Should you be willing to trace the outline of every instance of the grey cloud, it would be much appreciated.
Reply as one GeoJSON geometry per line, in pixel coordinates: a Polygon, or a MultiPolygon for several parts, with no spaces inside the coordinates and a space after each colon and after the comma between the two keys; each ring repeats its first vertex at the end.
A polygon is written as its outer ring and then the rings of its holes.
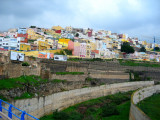
{"type": "MultiPolygon", "coordinates": [[[[111,30],[112,32],[116,32],[120,33],[122,32],[129,33],[129,35],[141,35],[140,34],[154,35],[158,36],[160,32],[159,25],[160,27],[160,21],[159,23],[160,15],[159,13],[160,9],[160,0],[139,0],[140,8],[134,9],[139,6],[135,6],[133,9],[126,0],[118,0],[120,1],[117,6],[118,8],[118,13],[114,15],[107,10],[109,9],[100,10],[99,13],[94,14],[93,11],[97,8],[91,7],[91,0],[83,0],[84,4],[81,0],[23,0],[0,0],[0,30],[7,30],[8,28],[25,26],[27,27],[30,25],[36,25],[42,27],[52,27],[52,25],[62,25],[63,27],[67,25],[71,25],[74,27],[89,27],[95,29],[102,29],[111,30]],[[84,10],[79,8],[79,4],[82,4],[84,10]]],[[[104,0],[97,0],[97,4],[99,2],[104,2],[104,0]]],[[[111,11],[113,10],[112,6],[108,6],[111,11]]],[[[112,2],[116,2],[116,0],[112,0],[112,2]]],[[[104,4],[107,4],[106,0],[104,4]]]]}

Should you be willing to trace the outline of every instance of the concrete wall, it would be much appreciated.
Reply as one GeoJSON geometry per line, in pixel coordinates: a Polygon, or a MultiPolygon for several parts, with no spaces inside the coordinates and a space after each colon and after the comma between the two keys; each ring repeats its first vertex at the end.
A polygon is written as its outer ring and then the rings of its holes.
{"type": "Polygon", "coordinates": [[[12,119],[8,118],[8,116],[1,112],[0,111],[0,116],[1,118],[0,119],[3,120],[10,120],[12,119]]]}
{"type": "MultiPolygon", "coordinates": [[[[55,109],[61,110],[73,105],[80,103],[84,101],[100,97],[105,96],[110,94],[114,94],[118,92],[125,92],[148,86],[154,84],[154,81],[142,81],[140,82],[131,82],[112,84],[99,86],[97,87],[93,87],[78,89],[68,91],[57,93],[42,97],[38,98],[26,99],[22,100],[18,100],[10,102],[12,104],[16,107],[21,109],[34,116],[38,118],[39,118],[45,115],[53,112],[53,110],[57,110],[55,109]]],[[[13,111],[13,112],[20,115],[20,113],[19,113],[14,110],[13,111]]],[[[31,120],[29,117],[28,120],[31,120]]],[[[6,105],[5,107],[7,107],[6,105]]]]}
{"type": "Polygon", "coordinates": [[[139,109],[136,105],[138,103],[144,99],[151,96],[155,93],[160,93],[160,85],[154,85],[156,86],[152,86],[144,88],[135,92],[132,96],[131,102],[130,113],[129,120],[151,120],[143,111],[139,109]]]}

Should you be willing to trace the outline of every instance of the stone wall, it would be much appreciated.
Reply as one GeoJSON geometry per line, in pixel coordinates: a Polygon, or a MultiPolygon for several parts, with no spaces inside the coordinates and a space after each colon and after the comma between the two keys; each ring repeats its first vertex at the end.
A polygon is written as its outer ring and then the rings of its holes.
{"type": "MultiPolygon", "coordinates": [[[[108,95],[113,94],[120,92],[125,92],[148,86],[154,84],[154,81],[143,81],[139,82],[130,82],[114,84],[104,85],[96,87],[92,87],[79,89],[72,90],[63,92],[57,93],[42,97],[38,98],[26,99],[22,100],[18,100],[10,102],[12,104],[16,107],[21,109],[34,116],[38,118],[39,118],[47,114],[49,114],[53,112],[53,110],[57,110],[55,109],[61,110],[73,105],[77,104],[84,101],[100,97],[108,95]]],[[[13,111],[14,113],[19,115],[21,114],[14,110],[13,111]]],[[[25,119],[31,120],[29,117],[25,119]]],[[[7,107],[6,105],[5,107],[7,107]]]]}
{"type": "Polygon", "coordinates": [[[56,79],[64,80],[71,81],[85,81],[85,79],[89,76],[87,75],[61,75],[51,74],[50,77],[51,80],[56,79]]]}
{"type": "Polygon", "coordinates": [[[40,65],[37,64],[29,66],[22,66],[22,63],[20,62],[13,62],[15,63],[10,62],[12,63],[2,64],[0,66],[0,74],[1,76],[5,76],[7,78],[14,78],[19,77],[23,75],[35,75],[40,76],[40,65]]]}
{"type": "Polygon", "coordinates": [[[148,97],[149,97],[156,93],[160,93],[160,85],[154,85],[156,86],[152,86],[141,89],[137,91],[132,95],[131,102],[130,113],[129,120],[151,120],[145,113],[136,106],[136,104],[148,97]]]}

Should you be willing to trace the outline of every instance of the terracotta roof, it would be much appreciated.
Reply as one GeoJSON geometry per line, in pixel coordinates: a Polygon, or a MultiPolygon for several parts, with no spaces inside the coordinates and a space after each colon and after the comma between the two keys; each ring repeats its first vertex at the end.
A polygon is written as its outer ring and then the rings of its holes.
{"type": "Polygon", "coordinates": [[[99,54],[99,50],[92,50],[92,52],[99,54]]]}

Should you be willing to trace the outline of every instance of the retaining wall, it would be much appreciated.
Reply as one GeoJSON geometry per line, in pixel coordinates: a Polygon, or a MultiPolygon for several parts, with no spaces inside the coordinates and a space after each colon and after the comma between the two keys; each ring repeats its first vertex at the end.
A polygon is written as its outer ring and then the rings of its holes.
{"type": "MultiPolygon", "coordinates": [[[[57,110],[55,109],[61,110],[73,105],[80,103],[84,101],[100,97],[108,95],[113,94],[120,92],[125,92],[148,86],[154,84],[154,81],[142,81],[138,82],[131,82],[112,84],[99,86],[97,87],[91,87],[79,89],[72,90],[63,92],[57,93],[42,97],[38,98],[27,99],[21,100],[12,101],[11,104],[12,104],[16,107],[21,109],[34,116],[38,118],[39,118],[47,114],[49,114],[53,112],[53,110],[57,110]]],[[[14,113],[19,115],[21,114],[14,110],[13,111],[14,113]]],[[[28,120],[31,120],[29,117],[28,120]]],[[[6,105],[5,107],[7,107],[6,105]]],[[[25,119],[27,120],[27,118],[25,119]]]]}
{"type": "Polygon", "coordinates": [[[131,101],[130,113],[129,120],[151,120],[143,111],[136,106],[136,104],[148,97],[152,96],[154,93],[160,93],[160,85],[157,85],[153,86],[147,87],[137,91],[134,93],[133,93],[131,101]]]}

